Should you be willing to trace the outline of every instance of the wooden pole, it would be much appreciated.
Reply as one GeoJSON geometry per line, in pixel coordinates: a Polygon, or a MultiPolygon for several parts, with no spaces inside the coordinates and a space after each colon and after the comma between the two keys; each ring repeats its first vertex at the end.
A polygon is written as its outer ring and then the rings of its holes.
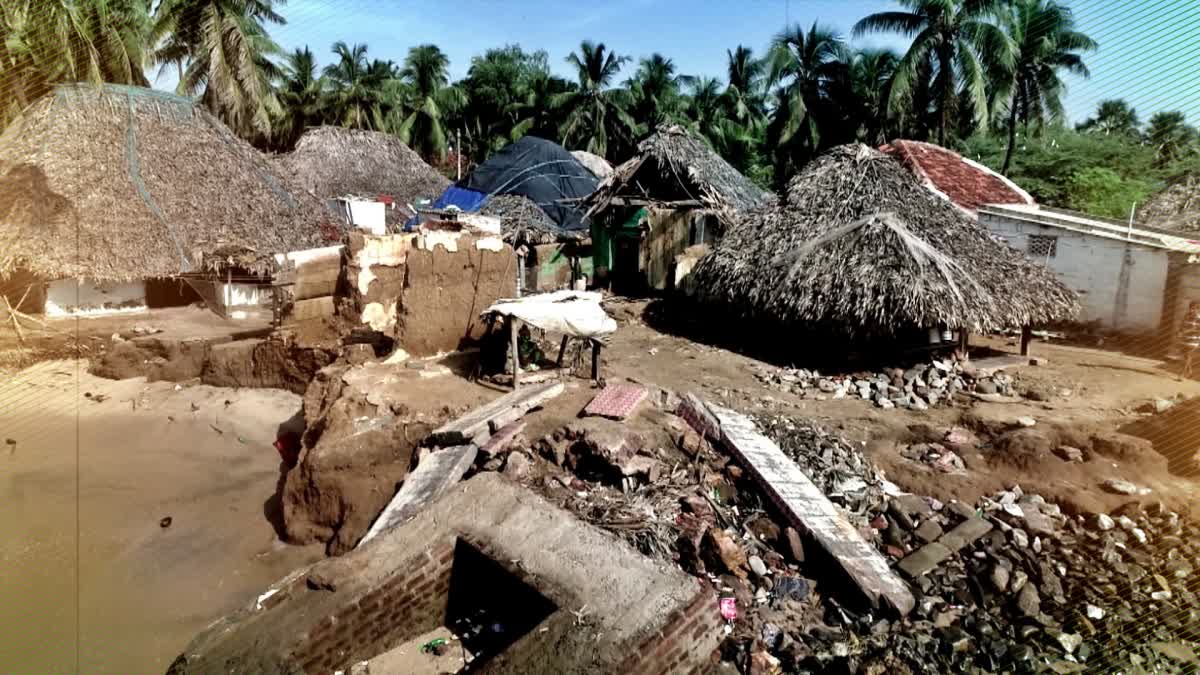
{"type": "Polygon", "coordinates": [[[593,340],[591,341],[592,347],[592,371],[591,376],[594,381],[599,381],[600,369],[600,354],[601,346],[599,341],[593,340]]]}
{"type": "Polygon", "coordinates": [[[519,336],[520,320],[510,316],[508,319],[512,357],[512,370],[513,388],[515,392],[519,387],[519,379],[520,371],[518,338],[519,336]]]}
{"type": "Polygon", "coordinates": [[[567,335],[563,335],[557,359],[557,365],[560,369],[563,365],[563,362],[568,342],[569,337],[567,335]]]}
{"type": "Polygon", "coordinates": [[[969,332],[965,327],[960,329],[959,334],[959,345],[958,347],[961,354],[964,359],[968,357],[969,353],[969,332]]]}
{"type": "Polygon", "coordinates": [[[1032,340],[1032,331],[1031,326],[1026,325],[1021,328],[1020,347],[1020,356],[1029,356],[1030,352],[1030,344],[1032,340]]]}

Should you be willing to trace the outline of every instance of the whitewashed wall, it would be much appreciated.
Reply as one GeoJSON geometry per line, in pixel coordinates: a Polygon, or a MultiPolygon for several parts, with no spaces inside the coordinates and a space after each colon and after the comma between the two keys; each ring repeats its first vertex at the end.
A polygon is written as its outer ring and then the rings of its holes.
{"type": "Polygon", "coordinates": [[[1079,294],[1082,311],[1079,319],[1085,322],[1098,321],[1108,329],[1126,332],[1157,331],[1162,315],[1168,265],[1168,251],[1142,245],[1041,224],[1003,215],[981,212],[978,220],[993,233],[1004,238],[1015,249],[1027,253],[1029,234],[1058,237],[1056,255],[1051,258],[1038,257],[1036,261],[1051,268],[1064,284],[1079,294]]]}
{"type": "Polygon", "coordinates": [[[256,284],[220,282],[216,284],[217,296],[226,307],[270,305],[272,299],[272,294],[269,286],[256,284]]]}
{"type": "Polygon", "coordinates": [[[47,286],[45,313],[50,316],[58,316],[74,314],[97,314],[146,309],[145,283],[141,281],[114,283],[105,283],[88,280],[62,279],[49,282],[47,286]]]}

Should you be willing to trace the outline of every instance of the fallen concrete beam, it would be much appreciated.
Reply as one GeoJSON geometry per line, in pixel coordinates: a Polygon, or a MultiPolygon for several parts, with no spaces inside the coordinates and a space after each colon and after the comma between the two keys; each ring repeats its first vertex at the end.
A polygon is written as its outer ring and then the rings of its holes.
{"type": "Polygon", "coordinates": [[[885,559],[868,543],[838,509],[807,476],[773,441],[759,433],[753,421],[739,413],[706,403],[688,394],[680,405],[679,414],[699,431],[716,440],[743,465],[793,527],[809,536],[831,557],[874,607],[885,603],[904,616],[913,609],[915,600],[908,586],[890,567],[885,559]]]}
{"type": "Polygon", "coordinates": [[[936,541],[929,543],[902,559],[897,566],[912,578],[918,577],[930,571],[963,548],[969,545],[992,530],[993,526],[990,522],[978,517],[974,517],[967,520],[945,534],[936,541]]]}
{"type": "Polygon", "coordinates": [[[518,419],[530,410],[541,405],[563,393],[565,385],[560,381],[523,388],[500,397],[435,430],[427,440],[427,444],[434,446],[451,446],[469,443],[482,444],[493,431],[518,419]]]}
{"type": "Polygon", "coordinates": [[[471,444],[438,450],[429,453],[405,479],[401,488],[375,521],[357,545],[360,546],[387,530],[408,520],[458,482],[473,463],[479,448],[471,444]]]}

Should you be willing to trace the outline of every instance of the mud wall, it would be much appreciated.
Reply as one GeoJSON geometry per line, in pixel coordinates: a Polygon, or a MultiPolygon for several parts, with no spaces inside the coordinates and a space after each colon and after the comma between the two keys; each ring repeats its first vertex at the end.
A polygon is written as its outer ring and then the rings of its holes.
{"type": "Polygon", "coordinates": [[[431,250],[414,250],[409,252],[404,290],[399,305],[395,335],[398,345],[413,355],[424,356],[462,349],[482,336],[486,328],[479,314],[498,299],[515,296],[518,261],[512,248],[506,245],[498,251],[482,250],[473,246],[461,246],[454,252],[439,246],[431,250]]]}

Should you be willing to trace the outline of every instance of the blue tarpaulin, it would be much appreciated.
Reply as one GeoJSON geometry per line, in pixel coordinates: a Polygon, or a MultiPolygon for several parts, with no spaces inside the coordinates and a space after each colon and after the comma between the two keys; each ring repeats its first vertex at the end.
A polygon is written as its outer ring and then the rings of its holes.
{"type": "Polygon", "coordinates": [[[433,202],[432,209],[443,209],[454,206],[465,212],[475,212],[480,208],[489,195],[484,193],[469,189],[451,185],[433,202]]]}

